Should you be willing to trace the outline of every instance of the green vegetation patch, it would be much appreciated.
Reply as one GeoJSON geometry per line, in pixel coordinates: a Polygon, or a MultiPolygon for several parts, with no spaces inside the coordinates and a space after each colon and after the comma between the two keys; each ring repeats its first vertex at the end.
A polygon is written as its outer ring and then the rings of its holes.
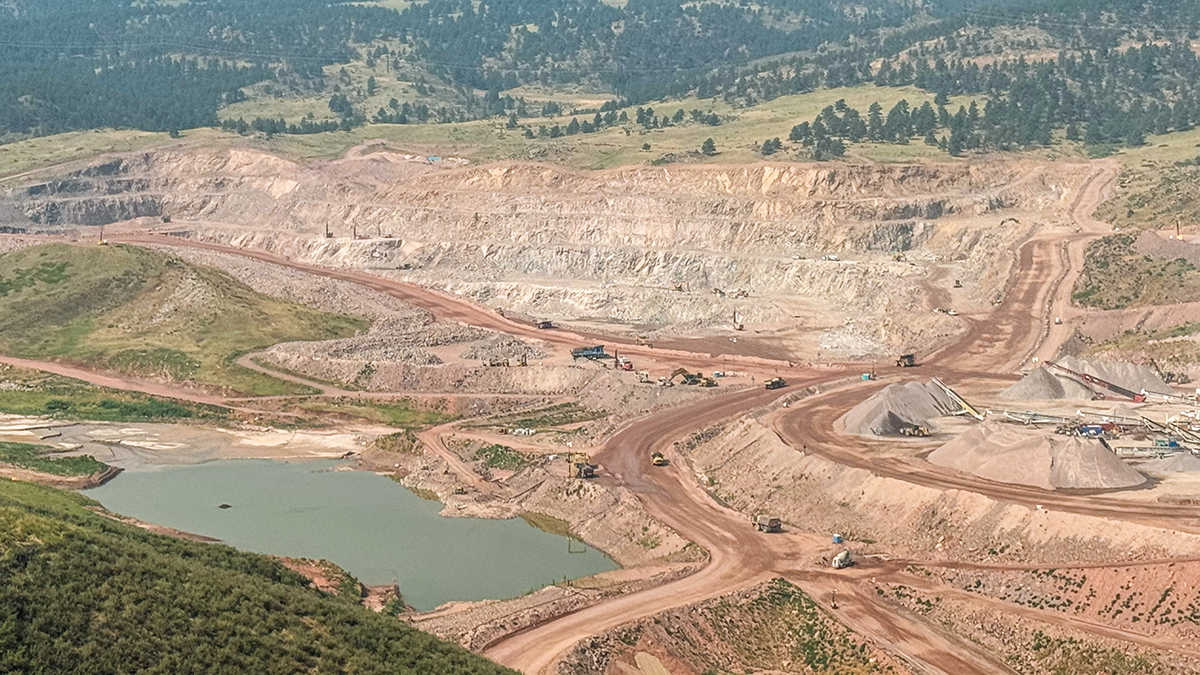
{"type": "Polygon", "coordinates": [[[29,358],[75,360],[136,375],[172,380],[187,380],[256,395],[311,394],[311,389],[243,368],[234,362],[238,355],[288,341],[322,340],[349,336],[368,327],[364,319],[322,312],[262,295],[218,270],[190,264],[169,255],[133,246],[80,246],[49,244],[0,254],[0,270],[14,270],[1,277],[6,293],[0,294],[0,352],[29,358]]]}
{"type": "Polygon", "coordinates": [[[61,476],[86,476],[101,472],[110,467],[90,456],[66,457],[55,457],[49,456],[50,447],[18,443],[0,442],[0,462],[43,473],[61,476]]]}
{"type": "Polygon", "coordinates": [[[1137,236],[1133,234],[1118,234],[1105,237],[1089,244],[1086,251],[1084,267],[1073,291],[1073,301],[1082,306],[1103,309],[1118,309],[1148,305],[1164,305],[1193,301],[1200,297],[1200,270],[1185,259],[1161,260],[1137,253],[1134,246],[1137,236]]]}
{"type": "Polygon", "coordinates": [[[92,672],[294,673],[298,672],[423,673],[434,675],[486,675],[513,672],[388,617],[312,589],[307,579],[266,556],[240,552],[228,546],[172,539],[116,522],[85,510],[92,500],[40,486],[0,481],[0,640],[0,672],[76,672],[84,664],[92,672]]]}
{"type": "Polygon", "coordinates": [[[1053,637],[1037,630],[1029,647],[1035,659],[1044,670],[1052,675],[1090,675],[1094,673],[1104,673],[1108,675],[1152,675],[1163,672],[1163,667],[1155,661],[1144,656],[1132,654],[1123,649],[1102,647],[1070,637],[1053,637]]]}
{"type": "Polygon", "coordinates": [[[1089,355],[1104,355],[1121,360],[1136,357],[1140,360],[1151,360],[1163,370],[1168,382],[1174,381],[1184,383],[1189,382],[1183,373],[1169,371],[1173,369],[1185,370],[1200,363],[1200,342],[1192,337],[1200,333],[1200,323],[1189,322],[1168,329],[1153,331],[1128,331],[1110,340],[1089,347],[1085,353],[1089,355]]]}
{"type": "Polygon", "coordinates": [[[1126,163],[1117,186],[1110,198],[1097,208],[1097,217],[1123,229],[1173,227],[1178,219],[1185,226],[1200,222],[1200,202],[1196,198],[1196,185],[1200,184],[1200,168],[1197,164],[1197,155],[1200,151],[1195,142],[1200,140],[1200,130],[1180,135],[1193,143],[1179,144],[1184,147],[1163,149],[1156,146],[1137,151],[1135,156],[1145,161],[1126,163]],[[1160,161],[1162,157],[1174,153],[1187,153],[1191,159],[1169,162],[1160,161]]]}
{"type": "Polygon", "coordinates": [[[569,402],[529,411],[525,411],[495,418],[485,425],[518,428],[547,429],[590,421],[607,417],[609,413],[603,410],[595,410],[587,408],[575,402],[569,402]]]}
{"type": "Polygon", "coordinates": [[[565,536],[579,541],[579,538],[571,532],[569,523],[562,519],[545,514],[533,512],[523,512],[519,516],[532,526],[541,531],[557,535],[565,536]]]}
{"type": "Polygon", "coordinates": [[[0,365],[0,413],[30,416],[47,416],[57,419],[134,422],[167,421],[184,419],[225,420],[229,418],[230,410],[216,406],[184,402],[98,387],[70,378],[0,365]]]}
{"type": "Polygon", "coordinates": [[[483,461],[486,467],[517,471],[530,464],[528,458],[523,454],[507,446],[497,444],[493,444],[479,449],[475,453],[475,459],[483,461]]]}
{"type": "Polygon", "coordinates": [[[416,436],[409,430],[385,435],[376,438],[371,445],[375,449],[387,452],[392,452],[408,454],[417,454],[419,446],[416,436]]]}
{"type": "Polygon", "coordinates": [[[354,418],[406,429],[417,429],[454,420],[454,416],[438,410],[421,409],[412,400],[398,399],[390,401],[352,398],[336,398],[334,399],[310,399],[294,401],[290,407],[298,410],[326,414],[332,414],[348,418],[354,418]]]}

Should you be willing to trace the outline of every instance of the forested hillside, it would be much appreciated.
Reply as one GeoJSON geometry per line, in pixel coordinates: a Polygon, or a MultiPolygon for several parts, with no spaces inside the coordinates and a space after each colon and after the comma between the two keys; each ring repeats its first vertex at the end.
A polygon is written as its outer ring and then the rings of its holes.
{"type": "Polygon", "coordinates": [[[278,673],[315,672],[394,673],[409,675],[468,675],[512,672],[390,617],[370,612],[352,601],[309,589],[308,580],[261,555],[243,553],[225,546],[172,539],[111,521],[86,509],[95,503],[76,494],[8,480],[0,481],[0,673],[90,672],[95,673],[278,673]]]}
{"type": "Polygon", "coordinates": [[[329,104],[294,121],[268,115],[226,121],[225,128],[245,133],[317,133],[369,123],[414,124],[507,116],[511,128],[555,110],[552,92],[543,102],[504,93],[517,86],[572,87],[611,95],[610,111],[673,97],[721,98],[740,107],[787,94],[872,82],[885,86],[913,85],[940,96],[971,95],[980,109],[968,126],[939,112],[938,127],[957,150],[1026,147],[1051,143],[1056,130],[1092,144],[1139,144],[1146,134],[1190,128],[1200,116],[1200,68],[1196,55],[1200,15],[1193,2],[1112,0],[936,0],[919,4],[890,0],[777,0],[683,3],[673,0],[632,0],[620,8],[594,0],[427,0],[398,10],[368,2],[329,2],[325,0],[189,0],[185,2],[117,0],[9,0],[0,14],[0,141],[77,129],[111,127],[166,131],[218,125],[218,110],[246,100],[248,88],[259,85],[274,95],[319,96],[329,104]],[[411,83],[412,99],[367,103],[387,78],[411,83]],[[354,62],[378,71],[359,85],[338,65],[354,62]]]}

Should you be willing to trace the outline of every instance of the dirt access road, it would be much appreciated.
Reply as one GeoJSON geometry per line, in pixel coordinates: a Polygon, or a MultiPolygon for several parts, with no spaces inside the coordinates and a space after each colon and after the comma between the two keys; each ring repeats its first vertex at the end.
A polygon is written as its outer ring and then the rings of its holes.
{"type": "MultiPolygon", "coordinates": [[[[750,390],[727,395],[699,404],[651,416],[617,433],[594,458],[604,468],[604,480],[629,487],[646,503],[651,513],[710,552],[710,562],[701,572],[665,586],[609,601],[502,640],[486,651],[485,655],[528,673],[542,672],[579,640],[655,613],[737,590],[793,569],[797,559],[809,562],[823,552],[824,543],[815,538],[797,534],[763,538],[754,532],[744,515],[716,504],[678,464],[667,471],[651,468],[648,458],[652,448],[668,451],[670,443],[698,428],[762,407],[799,388],[846,377],[853,367],[828,370],[803,370],[759,359],[739,359],[746,370],[785,374],[793,385],[781,391],[750,390]]],[[[886,645],[930,673],[1011,673],[1005,665],[974,645],[953,639],[918,617],[898,613],[864,593],[846,593],[839,615],[855,630],[886,645]]],[[[450,320],[571,348],[596,343],[595,337],[560,331],[541,331],[459,299],[413,285],[346,270],[336,270],[304,264],[260,252],[176,238],[147,235],[119,235],[109,239],[128,243],[194,247],[244,256],[314,274],[351,281],[423,307],[442,320],[450,320]]],[[[701,369],[724,366],[728,360],[627,344],[621,350],[670,360],[701,369]]],[[[822,573],[809,572],[807,586],[822,573]]]]}
{"type": "MultiPolygon", "coordinates": [[[[107,236],[109,242],[156,246],[193,248],[245,257],[311,274],[351,282],[394,297],[431,312],[439,320],[459,323],[530,340],[538,340],[569,349],[605,343],[616,344],[624,356],[644,356],[699,370],[720,369],[735,365],[741,370],[761,375],[772,375],[792,366],[789,362],[760,356],[723,354],[715,357],[704,353],[639,345],[625,337],[558,329],[542,330],[535,326],[508,318],[493,310],[451,295],[406,282],[341,268],[330,268],[296,261],[258,250],[241,248],[165,235],[118,231],[107,236]]],[[[724,339],[698,341],[696,347],[711,350],[725,344],[724,339]]],[[[739,344],[744,348],[755,341],[743,339],[739,344]]]]}
{"type": "MultiPolygon", "coordinates": [[[[652,449],[667,451],[672,440],[770,403],[776,396],[771,392],[745,392],[677,411],[656,414],[635,423],[613,437],[596,457],[613,480],[637,492],[651,513],[711,552],[711,563],[700,573],[653,590],[598,605],[500,641],[484,654],[530,674],[543,672],[570,646],[580,640],[638,618],[736,590],[766,576],[782,575],[794,581],[822,603],[836,587],[842,600],[834,614],[856,631],[895,652],[922,671],[937,673],[1011,673],[1011,668],[977,646],[947,634],[929,622],[882,604],[858,575],[834,574],[813,567],[811,558],[827,550],[823,543],[799,536],[764,537],[754,534],[742,515],[719,506],[683,470],[657,471],[647,460],[652,449]]],[[[927,365],[952,381],[1010,370],[1023,364],[1035,349],[1054,347],[1047,338],[1050,309],[1071,273],[1054,238],[1040,235],[1020,245],[1004,301],[988,317],[970,320],[968,330],[953,344],[934,354],[927,365]]],[[[853,439],[811,436],[812,432],[831,433],[833,420],[871,393],[870,385],[800,400],[781,416],[794,436],[785,439],[798,448],[807,445],[837,461],[876,471],[876,459],[863,452],[837,453],[839,444],[853,439]]],[[[898,479],[982,492],[996,492],[1000,484],[949,476],[916,463],[892,472],[898,479]]],[[[1074,203],[1075,220],[1091,212],[1101,200],[1116,168],[1102,164],[1074,203]]],[[[829,378],[811,374],[797,386],[828,382],[829,378]]],[[[1152,506],[1145,516],[1155,520],[1181,514],[1156,512],[1152,506]]],[[[1027,504],[1029,493],[1008,495],[1027,504]]],[[[1087,511],[1088,502],[1063,504],[1087,511]]],[[[1055,623],[1060,617],[1039,614],[1040,619],[1055,623]]]]}
{"type": "MultiPolygon", "coordinates": [[[[795,389],[780,391],[747,390],[645,418],[617,433],[596,456],[606,475],[602,480],[624,485],[640,496],[651,513],[710,551],[711,562],[697,574],[661,587],[615,599],[557,619],[494,644],[485,654],[528,673],[540,673],[579,640],[616,626],[665,610],[734,591],[778,574],[794,579],[822,602],[825,589],[844,585],[843,600],[835,614],[851,627],[930,673],[1008,673],[1012,670],[979,648],[947,635],[923,619],[898,612],[880,603],[849,575],[835,575],[816,566],[813,559],[828,551],[825,542],[798,533],[774,537],[756,535],[743,515],[715,504],[679,463],[665,470],[649,466],[650,449],[669,449],[671,442],[697,429],[756,410],[795,389]]],[[[1005,302],[986,318],[971,320],[965,335],[930,359],[931,365],[954,364],[943,373],[991,372],[1021,364],[1041,343],[1049,317],[1046,312],[1067,272],[1055,240],[1047,237],[1032,239],[1019,250],[1005,302]]],[[[169,237],[128,235],[112,238],[133,243],[192,246],[250,257],[320,275],[345,279],[398,297],[433,311],[437,317],[571,347],[593,342],[587,336],[556,331],[541,331],[440,293],[351,271],[326,269],[278,258],[267,254],[169,237]]],[[[628,345],[623,351],[648,353],[682,363],[711,367],[715,360],[694,354],[669,353],[628,345]]],[[[789,369],[784,374],[798,387],[825,382],[848,374],[789,369]]],[[[1096,188],[1094,197],[1080,196],[1075,211],[1090,213],[1103,189],[1096,188]]],[[[865,392],[857,388],[837,399],[837,407],[860,400],[865,392]]],[[[798,419],[814,410],[801,401],[791,409],[798,419]]],[[[1108,176],[1111,170],[1101,166],[1089,187],[1108,176]]],[[[827,399],[815,398],[812,405],[833,407],[827,399]]],[[[908,480],[920,479],[919,472],[908,475],[908,480]]]]}

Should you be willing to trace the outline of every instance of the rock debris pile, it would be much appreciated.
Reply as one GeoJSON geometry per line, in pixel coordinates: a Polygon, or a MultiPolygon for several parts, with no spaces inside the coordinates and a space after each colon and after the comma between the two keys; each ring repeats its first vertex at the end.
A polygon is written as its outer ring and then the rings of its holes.
{"type": "MultiPolygon", "coordinates": [[[[1031,372],[1011,387],[1002,393],[1000,397],[1011,400],[1090,400],[1105,392],[1103,388],[1089,384],[1066,373],[1043,366],[1031,372]]],[[[1067,356],[1057,361],[1059,365],[1078,373],[1089,375],[1136,392],[1146,391],[1164,393],[1170,393],[1171,389],[1151,368],[1133,363],[1082,359],[1067,356]]]]}
{"type": "Polygon", "coordinates": [[[932,382],[913,382],[890,385],[853,408],[842,417],[841,421],[849,432],[864,435],[900,435],[905,425],[918,425],[932,429],[932,421],[937,418],[958,412],[960,408],[942,389],[932,382]]]}
{"type": "Polygon", "coordinates": [[[984,422],[930,453],[927,458],[929,462],[999,482],[1036,486],[1046,489],[1123,489],[1145,484],[1147,478],[1122,461],[1099,440],[1072,436],[1064,436],[993,422],[984,422]]]}
{"type": "Polygon", "coordinates": [[[1155,474],[1184,473],[1200,473],[1200,459],[1189,452],[1179,452],[1170,456],[1141,463],[1139,468],[1144,471],[1155,474]]]}

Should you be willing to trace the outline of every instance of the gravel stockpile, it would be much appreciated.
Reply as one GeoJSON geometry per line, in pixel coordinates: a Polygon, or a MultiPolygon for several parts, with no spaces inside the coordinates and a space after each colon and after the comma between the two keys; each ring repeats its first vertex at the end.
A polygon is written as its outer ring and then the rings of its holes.
{"type": "Polygon", "coordinates": [[[1157,474],[1182,473],[1200,473],[1200,459],[1189,452],[1181,452],[1159,459],[1147,461],[1140,464],[1139,468],[1144,471],[1157,474]]]}
{"type": "Polygon", "coordinates": [[[930,453],[927,458],[929,462],[999,482],[1037,486],[1046,489],[1120,489],[1143,485],[1147,478],[1120,460],[1100,440],[1051,434],[1043,431],[993,422],[985,422],[930,453]]]}
{"type": "MultiPolygon", "coordinates": [[[[1013,400],[1090,400],[1107,391],[1102,387],[1089,385],[1067,374],[1043,366],[1031,372],[1001,394],[1001,398],[1013,400]]],[[[1062,366],[1076,372],[1093,376],[1136,392],[1144,390],[1169,394],[1172,390],[1151,368],[1131,363],[1081,359],[1065,357],[1057,362],[1062,366]]]]}
{"type": "Polygon", "coordinates": [[[915,424],[932,428],[932,420],[959,411],[960,407],[939,387],[932,382],[913,382],[890,385],[853,408],[840,419],[849,432],[864,435],[899,435],[901,427],[906,424],[915,424]]]}
{"type": "Polygon", "coordinates": [[[1136,392],[1144,390],[1163,393],[1171,393],[1171,389],[1150,367],[1126,362],[1079,359],[1071,356],[1059,360],[1059,364],[1071,370],[1096,377],[1136,392]]]}
{"type": "Polygon", "coordinates": [[[1078,400],[1092,400],[1096,394],[1093,390],[1073,379],[1064,377],[1058,377],[1047,368],[1043,366],[1027,374],[1023,378],[1000,394],[1000,398],[1012,400],[1059,400],[1063,399],[1078,400]]]}

